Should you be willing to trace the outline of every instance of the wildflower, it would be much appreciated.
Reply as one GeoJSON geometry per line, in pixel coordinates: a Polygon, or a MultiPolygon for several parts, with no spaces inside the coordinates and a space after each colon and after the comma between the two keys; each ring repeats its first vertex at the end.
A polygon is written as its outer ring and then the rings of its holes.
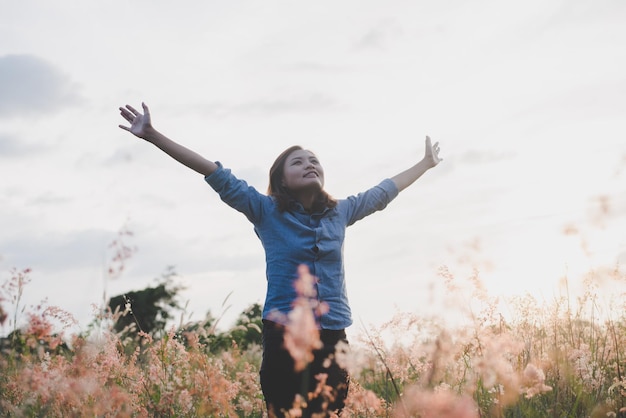
{"type": "Polygon", "coordinates": [[[325,307],[315,299],[316,294],[314,287],[315,280],[306,266],[300,266],[298,270],[299,277],[295,284],[298,297],[294,303],[293,309],[288,313],[287,318],[288,322],[285,328],[284,343],[285,347],[294,359],[296,371],[302,371],[314,358],[313,351],[322,348],[322,344],[318,327],[316,321],[315,315],[324,313],[325,307]]]}
{"type": "Polygon", "coordinates": [[[479,340],[480,346],[480,355],[473,364],[475,372],[482,382],[482,386],[486,388],[491,388],[497,385],[502,386],[497,392],[499,403],[503,406],[511,404],[517,400],[520,392],[520,387],[519,376],[515,372],[510,359],[515,357],[523,350],[523,344],[514,340],[512,335],[505,334],[495,335],[487,334],[481,336],[479,340]]]}
{"type": "Polygon", "coordinates": [[[302,371],[314,358],[313,351],[322,347],[319,332],[312,312],[308,304],[297,301],[295,306],[288,316],[289,322],[286,328],[284,339],[285,348],[289,351],[294,360],[296,371],[302,371]]]}
{"type": "Polygon", "coordinates": [[[125,269],[126,263],[134,254],[138,248],[127,245],[123,238],[129,236],[133,236],[133,232],[125,225],[118,231],[118,238],[111,242],[109,245],[113,252],[111,263],[107,269],[108,278],[115,279],[119,278],[125,269]]]}
{"type": "Polygon", "coordinates": [[[580,348],[571,350],[568,357],[573,364],[574,370],[588,391],[590,391],[597,389],[603,385],[605,376],[603,370],[600,368],[598,363],[592,359],[592,352],[588,344],[580,344],[580,348]]]}
{"type": "Polygon", "coordinates": [[[335,351],[334,358],[337,364],[343,369],[347,370],[350,375],[355,379],[359,377],[363,365],[366,360],[363,351],[351,350],[349,344],[340,340],[335,347],[335,351]]]}
{"type": "Polygon", "coordinates": [[[294,418],[303,416],[303,409],[306,408],[306,402],[305,402],[303,397],[299,394],[297,394],[294,400],[292,408],[288,411],[289,417],[293,417],[294,418]]]}
{"type": "Polygon", "coordinates": [[[394,417],[399,418],[418,416],[421,418],[479,418],[478,408],[472,398],[466,395],[457,395],[450,391],[445,390],[433,391],[424,390],[416,386],[411,386],[405,392],[403,398],[403,402],[397,405],[394,412],[394,417]]]}
{"type": "Polygon", "coordinates": [[[523,380],[522,393],[525,392],[526,394],[526,398],[530,398],[538,394],[548,392],[552,390],[552,387],[545,385],[545,375],[543,371],[532,364],[528,364],[525,369],[522,376],[523,380]]]}
{"type": "Polygon", "coordinates": [[[311,400],[320,397],[324,400],[322,410],[328,410],[328,403],[334,401],[335,397],[334,392],[332,387],[326,384],[328,374],[324,373],[318,373],[315,377],[318,383],[314,391],[308,393],[308,399],[311,400]]]}
{"type": "Polygon", "coordinates": [[[346,405],[342,413],[342,417],[380,416],[384,416],[385,407],[384,402],[373,391],[365,389],[356,381],[352,381],[350,385],[348,396],[346,400],[346,405]]]}

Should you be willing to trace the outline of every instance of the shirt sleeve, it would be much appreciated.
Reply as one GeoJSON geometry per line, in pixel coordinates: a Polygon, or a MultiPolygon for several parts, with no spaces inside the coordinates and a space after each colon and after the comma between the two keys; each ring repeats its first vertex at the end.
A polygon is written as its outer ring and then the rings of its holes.
{"type": "Polygon", "coordinates": [[[220,162],[216,161],[218,168],[211,174],[205,176],[205,180],[219,195],[222,201],[243,214],[247,217],[249,221],[255,224],[259,221],[263,213],[263,206],[268,197],[258,192],[254,187],[250,186],[243,180],[239,179],[232,173],[230,169],[224,168],[220,162]]]}
{"type": "Polygon", "coordinates": [[[390,179],[385,179],[378,185],[370,189],[355,196],[351,196],[346,199],[348,205],[347,222],[348,226],[353,224],[357,221],[377,211],[382,210],[400,193],[394,182],[390,179]]]}

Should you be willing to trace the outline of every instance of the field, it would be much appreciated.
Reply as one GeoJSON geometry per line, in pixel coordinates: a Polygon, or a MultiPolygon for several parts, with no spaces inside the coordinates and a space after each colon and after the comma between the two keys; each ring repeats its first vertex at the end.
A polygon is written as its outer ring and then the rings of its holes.
{"type": "MultiPolygon", "coordinates": [[[[584,292],[580,295],[565,294],[548,302],[540,301],[528,293],[503,301],[488,294],[476,270],[461,279],[443,266],[438,273],[458,317],[453,322],[402,311],[380,327],[363,326],[358,338],[350,340],[350,347],[337,347],[337,360],[351,372],[351,385],[344,417],[626,417],[626,310],[625,277],[618,267],[590,271],[584,278],[584,292]],[[606,287],[614,289],[607,296],[606,287]]],[[[227,332],[216,332],[214,317],[200,323],[156,327],[146,333],[135,323],[122,321],[132,315],[133,306],[129,302],[120,309],[99,309],[88,332],[65,335],[76,320],[61,308],[43,305],[25,309],[19,304],[28,287],[30,270],[12,270],[0,293],[0,321],[7,336],[1,339],[0,374],[0,416],[15,417],[47,416],[148,417],[158,416],[179,417],[262,417],[266,413],[257,377],[261,359],[258,312],[243,314],[235,327],[227,332]],[[17,328],[20,317],[26,319],[27,325],[17,328]]],[[[312,313],[303,301],[301,313],[292,317],[292,354],[305,364],[317,334],[310,326],[312,313]]],[[[308,396],[332,396],[322,384],[308,396]]],[[[305,269],[301,273],[302,291],[306,293],[310,277],[305,269]]],[[[299,416],[299,404],[295,404],[290,416],[299,416]]],[[[122,268],[110,270],[110,274],[119,274],[122,268]]],[[[567,290],[567,277],[562,282],[567,290]]]]}

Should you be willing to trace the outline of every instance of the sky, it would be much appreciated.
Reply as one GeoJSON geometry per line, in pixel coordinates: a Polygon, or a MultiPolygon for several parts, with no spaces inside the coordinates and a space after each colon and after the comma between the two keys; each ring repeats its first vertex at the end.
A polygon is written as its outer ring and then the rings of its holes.
{"type": "Polygon", "coordinates": [[[337,199],[356,194],[420,161],[426,134],[440,143],[443,162],[402,193],[387,209],[349,227],[344,250],[348,291],[356,325],[384,323],[397,311],[444,316],[450,308],[435,297],[445,267],[460,281],[477,271],[490,294],[506,296],[526,294],[549,300],[560,293],[566,276],[573,290],[586,273],[625,264],[626,257],[626,4],[620,0],[442,1],[196,1],[173,2],[138,0],[97,2],[24,0],[0,5],[0,283],[11,279],[14,270],[33,269],[19,306],[28,309],[44,300],[73,314],[84,331],[104,297],[149,287],[171,266],[177,274],[176,283],[184,286],[185,320],[200,321],[209,312],[227,327],[251,303],[262,303],[265,293],[264,258],[261,246],[246,218],[223,204],[201,176],[170,159],[158,149],[120,129],[119,105],[148,103],[155,127],[176,141],[225,166],[263,193],[267,188],[268,169],[279,153],[292,144],[301,145],[317,153],[326,172],[326,190],[337,199]],[[107,275],[120,229],[132,232],[123,242],[135,249],[118,278],[107,275]]]}

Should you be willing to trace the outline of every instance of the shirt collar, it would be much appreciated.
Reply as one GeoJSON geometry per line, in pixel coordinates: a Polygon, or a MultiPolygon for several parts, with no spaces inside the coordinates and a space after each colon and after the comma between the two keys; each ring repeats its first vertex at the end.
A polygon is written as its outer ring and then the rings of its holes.
{"type": "Polygon", "coordinates": [[[299,202],[295,200],[291,200],[289,203],[289,211],[312,215],[322,216],[327,213],[331,209],[326,206],[321,211],[311,212],[307,211],[300,202],[299,202]]]}

